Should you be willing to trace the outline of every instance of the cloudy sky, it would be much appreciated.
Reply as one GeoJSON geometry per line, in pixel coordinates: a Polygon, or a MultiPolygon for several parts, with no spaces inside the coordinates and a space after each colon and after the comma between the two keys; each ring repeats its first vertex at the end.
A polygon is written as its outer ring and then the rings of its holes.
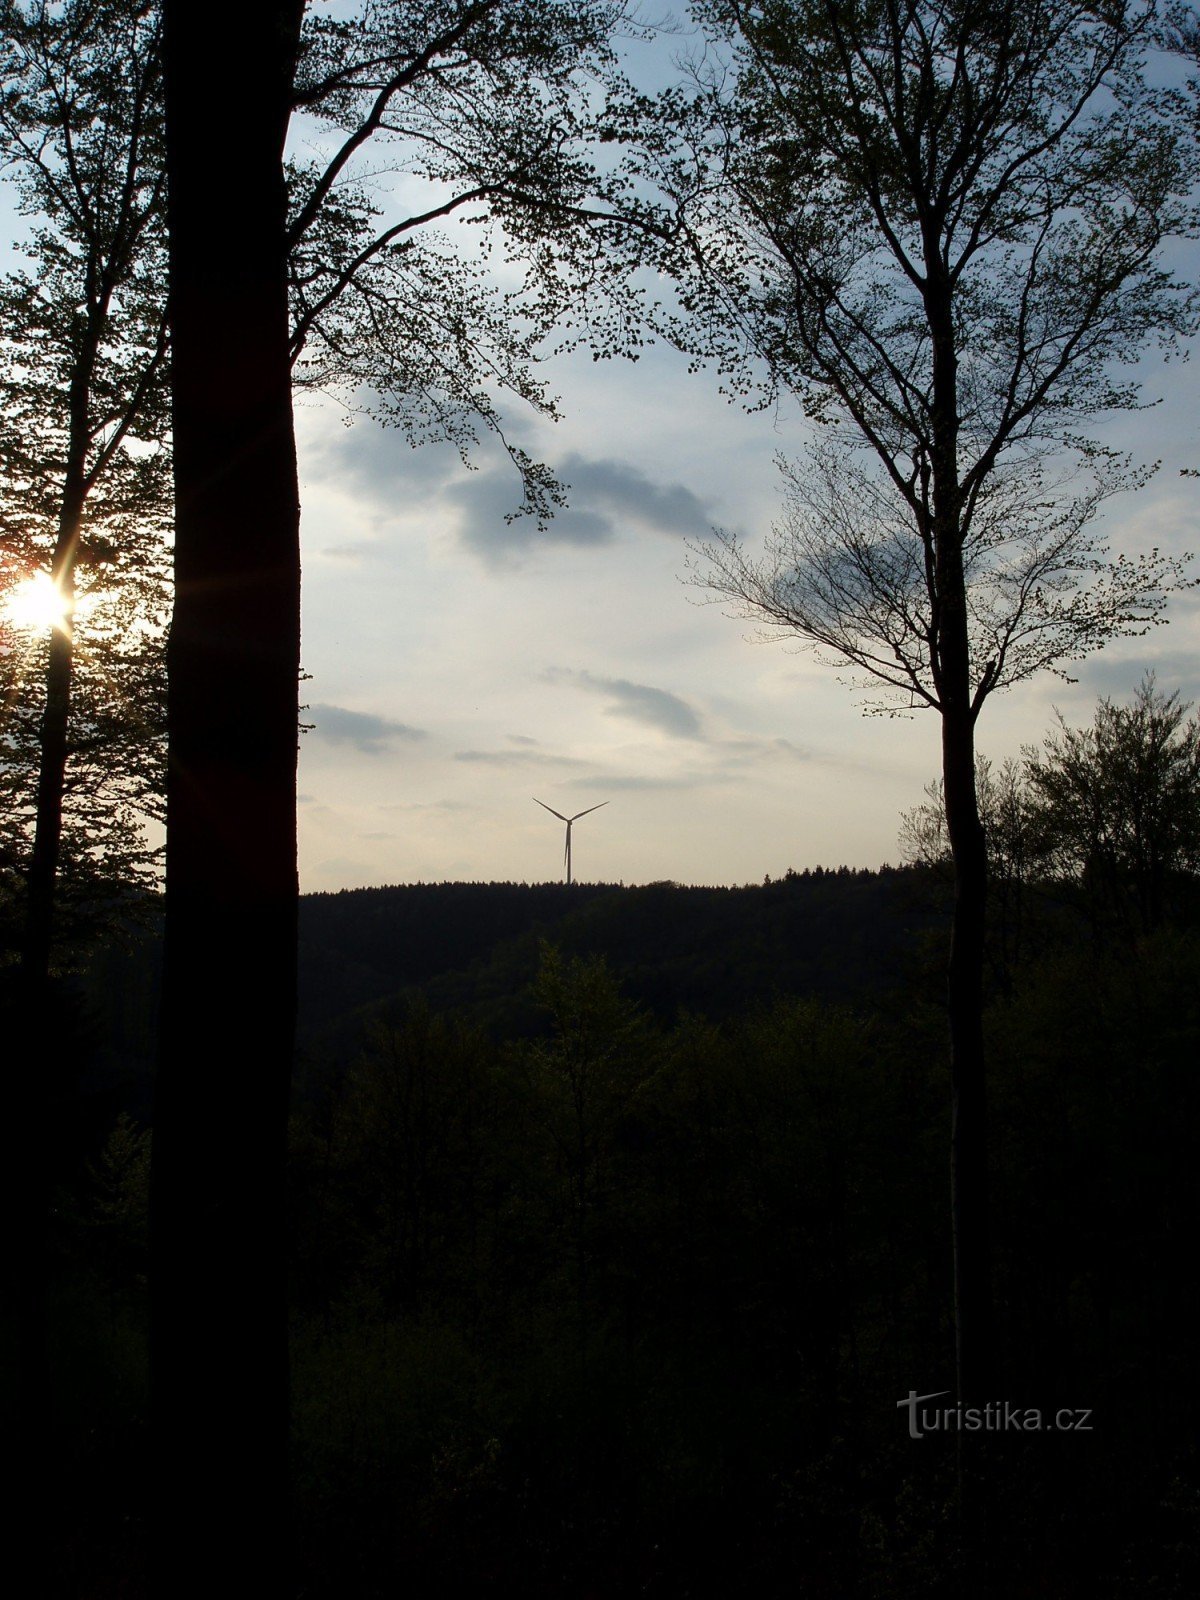
{"type": "MultiPolygon", "coordinates": [[[[562,829],[532,798],[568,815],[607,802],[575,832],[576,876],[613,882],[752,883],[794,867],[897,861],[898,819],[938,773],[939,729],[930,712],[906,720],[863,716],[862,699],[803,649],[747,641],[748,630],[683,582],[688,544],[721,525],[760,545],[781,504],[774,457],[799,453],[807,428],[796,412],[746,414],[723,400],[714,374],[690,374],[678,353],[653,347],[635,364],[592,361],[585,351],[555,359],[542,370],[564,413],[557,425],[506,408],[509,435],[570,485],[569,507],[542,533],[531,520],[505,521],[521,499],[514,468],[498,450],[479,450],[468,472],[450,447],[409,448],[404,439],[330,401],[303,398],[296,409],[303,501],[305,694],[310,706],[300,760],[301,883],[306,890],[445,879],[547,880],[562,872],[562,829]]],[[[1146,393],[1163,404],[1118,420],[1108,437],[1163,469],[1145,491],[1110,504],[1103,524],[1115,550],[1195,548],[1200,480],[1179,477],[1179,467],[1200,465],[1200,429],[1190,367],[1153,361],[1145,366],[1146,393]]],[[[1069,685],[1049,676],[989,701],[979,728],[982,751],[997,760],[1044,736],[1056,705],[1074,722],[1088,722],[1098,694],[1127,695],[1150,664],[1163,684],[1200,700],[1200,621],[1194,596],[1174,599],[1169,628],[1107,648],[1069,685]]]]}
{"type": "MultiPolygon", "coordinates": [[[[542,374],[563,405],[557,425],[506,409],[505,428],[570,486],[569,507],[542,533],[531,520],[505,521],[520,499],[514,470],[500,452],[480,451],[468,473],[451,448],[410,449],[399,435],[326,403],[302,402],[297,414],[303,497],[304,653],[312,729],[301,742],[301,871],[306,890],[440,879],[547,879],[561,872],[562,830],[532,797],[568,815],[608,802],[575,831],[575,874],[586,879],[741,884],[803,866],[895,862],[900,812],[920,802],[940,763],[937,718],[863,716],[863,698],[802,648],[748,641],[748,630],[684,582],[687,545],[721,525],[760,545],[781,505],[775,456],[799,453],[807,428],[797,412],[747,414],[726,402],[714,374],[689,374],[683,357],[659,346],[632,364],[575,354],[548,363],[542,374]]],[[[1077,686],[1049,676],[990,700],[979,726],[982,752],[998,760],[1043,737],[1058,706],[1071,721],[1088,722],[1098,694],[1127,695],[1150,664],[1163,684],[1200,699],[1200,624],[1194,599],[1175,599],[1169,628],[1115,645],[1078,670],[1077,686]]],[[[1189,367],[1147,362],[1145,393],[1163,404],[1119,419],[1107,437],[1142,459],[1164,462],[1149,488],[1110,504],[1103,527],[1115,550],[1194,547],[1200,481],[1179,477],[1179,467],[1200,464],[1200,434],[1189,367]]],[[[633,51],[632,69],[649,86],[689,43],[662,37],[633,51]]]]}
{"type": "MultiPolygon", "coordinates": [[[[483,451],[469,473],[449,448],[410,449],[399,435],[317,403],[299,408],[305,566],[304,659],[312,724],[301,752],[301,879],[306,890],[421,880],[552,878],[561,868],[562,830],[531,797],[569,815],[607,800],[574,834],[575,874],[586,879],[740,884],[806,866],[895,862],[899,812],[919,802],[938,765],[938,725],[928,712],[906,720],[863,716],[862,699],[805,651],[758,642],[685,583],[686,545],[719,524],[760,540],[779,510],[775,454],[797,451],[806,426],[795,416],[746,415],[724,401],[713,376],[691,375],[674,352],[655,348],[634,365],[565,358],[547,371],[566,413],[557,426],[513,416],[515,434],[570,485],[570,507],[541,534],[530,520],[505,523],[520,494],[508,460],[483,451]]],[[[1127,694],[1147,664],[1157,664],[1161,683],[1200,696],[1200,635],[1194,602],[1175,600],[1169,628],[1105,650],[1071,686],[1049,677],[991,700],[980,723],[982,750],[999,759],[1042,737],[1057,704],[1070,719],[1086,722],[1098,693],[1127,694]]],[[[1116,549],[1194,545],[1198,486],[1177,468],[1200,457],[1188,369],[1155,365],[1146,374],[1170,398],[1155,410],[1122,421],[1121,438],[1165,463],[1152,486],[1111,506],[1105,525],[1116,549]]]]}

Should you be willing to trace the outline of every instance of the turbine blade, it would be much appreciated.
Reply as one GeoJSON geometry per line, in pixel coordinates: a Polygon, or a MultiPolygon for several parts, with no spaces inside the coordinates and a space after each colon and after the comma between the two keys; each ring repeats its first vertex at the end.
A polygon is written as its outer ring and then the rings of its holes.
{"type": "Polygon", "coordinates": [[[537,797],[532,797],[539,805],[564,822],[571,820],[539,800],[537,797]]]}
{"type": "Polygon", "coordinates": [[[602,802],[576,815],[569,820],[572,821],[577,820],[581,817],[589,814],[595,810],[601,808],[610,802],[602,802]]]}

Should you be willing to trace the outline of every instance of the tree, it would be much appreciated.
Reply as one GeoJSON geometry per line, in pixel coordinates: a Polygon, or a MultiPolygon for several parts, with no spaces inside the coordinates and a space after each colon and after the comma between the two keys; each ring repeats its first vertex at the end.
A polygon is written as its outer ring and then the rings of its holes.
{"type": "Polygon", "coordinates": [[[39,1014],[52,961],[56,891],[63,864],[77,903],[122,883],[145,881],[153,860],[137,821],[159,790],[161,639],[168,593],[169,457],[166,448],[166,327],[162,291],[165,256],[159,20],[144,6],[128,0],[75,0],[62,7],[8,2],[0,13],[0,40],[9,92],[0,103],[0,136],[23,212],[38,219],[26,249],[31,264],[0,283],[4,325],[0,417],[2,543],[8,639],[3,661],[6,753],[0,782],[10,799],[3,824],[5,865],[26,877],[19,945],[31,1012],[39,1014]]]}
{"type": "MultiPolygon", "coordinates": [[[[989,961],[1001,986],[1007,991],[1026,950],[1026,892],[1038,866],[1028,792],[1021,763],[1010,758],[997,766],[977,753],[975,782],[979,813],[987,848],[988,876],[988,932],[989,961]]],[[[953,884],[953,859],[947,832],[943,783],[939,779],[925,786],[926,802],[902,814],[899,840],[903,861],[932,870],[938,879],[953,884]]]]}
{"type": "Polygon", "coordinates": [[[621,0],[439,0],[433,7],[408,0],[373,0],[349,21],[314,12],[306,16],[293,94],[296,117],[317,130],[317,157],[288,163],[291,350],[298,385],[337,392],[351,405],[403,430],[412,444],[447,439],[466,457],[481,428],[499,441],[521,473],[523,510],[545,518],[562,499],[561,486],[506,436],[499,401],[505,395],[555,417],[556,404],[534,372],[542,341],[552,333],[565,345],[562,321],[570,311],[577,339],[590,332],[609,349],[634,350],[641,323],[625,267],[644,232],[661,230],[661,221],[633,201],[619,174],[601,175],[593,161],[592,78],[614,66],[611,32],[626,18],[621,0]],[[401,180],[411,211],[380,195],[383,176],[401,180]],[[503,253],[517,288],[500,288],[491,267],[495,253],[503,253]],[[452,218],[470,222],[477,244],[468,250],[462,228],[449,238],[439,225],[452,218]]]}
{"type": "Polygon", "coordinates": [[[168,462],[164,446],[166,329],[160,287],[163,246],[159,24],[145,6],[128,1],[14,4],[0,6],[0,50],[6,89],[0,100],[0,143],[23,212],[38,219],[25,250],[30,264],[0,280],[0,570],[5,621],[0,626],[0,861],[8,948],[0,955],[13,1005],[8,1037],[15,1063],[12,1111],[22,1134],[7,1173],[6,1217],[14,1229],[20,1401],[15,1441],[27,1538],[36,1549],[53,1493],[47,1402],[49,1379],[46,1300],[50,1175],[74,1064],[70,1023],[52,989],[53,969],[95,935],[116,895],[151,876],[155,854],[141,827],[161,788],[162,722],[161,640],[167,591],[168,462]]]}
{"type": "Polygon", "coordinates": [[[652,1034],[633,1004],[623,997],[603,958],[573,958],[543,941],[533,993],[551,1025],[550,1037],[533,1042],[523,1054],[531,1108],[554,1153],[554,1178],[561,1194],[557,1213],[565,1218],[570,1242],[580,1340],[584,1341],[603,1214],[614,1195],[614,1155],[622,1120],[627,1118],[639,1088],[652,1077],[656,1064],[652,1034]]]}
{"type": "Polygon", "coordinates": [[[300,569],[291,386],[293,365],[305,347],[321,372],[393,384],[402,407],[415,373],[414,415],[490,414],[484,384],[513,387],[524,350],[490,323],[476,352],[472,292],[449,290],[410,236],[441,216],[486,202],[524,248],[558,230],[545,250],[546,292],[553,299],[565,220],[579,229],[582,276],[595,212],[574,202],[588,169],[567,155],[581,130],[579,70],[615,15],[582,0],[370,5],[349,25],[316,16],[303,32],[303,0],[276,0],[238,16],[237,49],[220,57],[221,92],[240,117],[212,118],[210,78],[194,68],[215,61],[211,18],[179,0],[166,0],[166,65],[177,597],[169,642],[169,741],[165,968],[152,1168],[153,1339],[158,1565],[175,1592],[211,1592],[235,1564],[261,1594],[285,1589],[287,1394],[283,1173],[295,1011],[296,896],[295,797],[300,569]],[[429,207],[379,232],[349,185],[349,163],[377,133],[407,141],[417,175],[434,181],[429,207]],[[294,105],[343,131],[333,156],[288,186],[283,144],[294,105]],[[361,330],[379,337],[370,369],[355,365],[361,330]]]}
{"type": "Polygon", "coordinates": [[[294,1020],[296,895],[295,780],[299,662],[299,505],[291,407],[283,155],[302,8],[300,0],[280,0],[239,14],[236,50],[220,52],[223,91],[240,115],[213,118],[209,78],[195,69],[219,44],[210,14],[167,0],[165,39],[173,428],[176,512],[175,605],[169,640],[166,937],[152,1164],[152,1378],[158,1495],[154,1533],[159,1585],[185,1594],[209,1592],[235,1562],[257,1593],[286,1593],[287,1362],[282,1172],[294,1020]]]}
{"type": "Polygon", "coordinates": [[[1176,692],[1169,695],[1157,689],[1153,673],[1146,674],[1128,706],[1101,698],[1091,728],[1072,728],[1058,712],[1058,731],[1047,736],[1041,750],[1026,751],[1025,778],[1030,797],[1031,826],[1047,869],[1061,879],[1083,885],[1092,903],[1135,931],[1149,934],[1164,921],[1174,883],[1200,869],[1200,721],[1176,692]]]}
{"type": "MultiPolygon", "coordinates": [[[[3,858],[15,881],[27,863],[25,965],[47,972],[62,844],[62,794],[90,795],[86,852],[70,837],[64,860],[73,865],[108,854],[108,877],[148,871],[153,855],[128,849],[140,833],[121,797],[146,805],[162,748],[145,715],[163,697],[149,693],[151,642],[129,624],[137,599],[150,616],[165,606],[166,573],[148,570],[151,549],[162,555],[170,463],[164,445],[166,368],[161,77],[157,13],[124,0],[78,0],[63,11],[8,0],[3,12],[7,75],[15,91],[0,109],[0,127],[26,210],[41,219],[30,248],[35,269],[7,280],[6,588],[36,574],[47,602],[72,618],[76,575],[94,563],[88,607],[121,596],[122,627],[109,627],[110,659],[90,679],[113,686],[131,660],[130,641],[142,640],[143,681],[119,687],[105,767],[70,779],[66,769],[110,738],[79,703],[72,627],[50,628],[44,705],[33,687],[27,650],[10,653],[8,739],[20,753],[6,768],[14,799],[3,858]],[[83,463],[80,482],[67,482],[72,451],[83,463]],[[79,537],[84,519],[104,537],[79,537]]],[[[412,59],[404,41],[429,20],[401,4],[375,6],[352,23],[310,17],[292,100],[327,145],[323,158],[288,162],[290,342],[295,381],[308,388],[332,388],[404,429],[412,442],[449,437],[465,455],[480,423],[500,436],[523,475],[526,508],[547,515],[559,493],[548,473],[505,439],[493,389],[504,388],[551,415],[555,406],[531,371],[539,339],[580,284],[557,281],[549,254],[537,272],[541,305],[500,290],[433,226],[450,215],[485,203],[519,218],[563,200],[587,173],[571,146],[579,125],[573,76],[581,49],[601,47],[612,13],[586,4],[543,5],[515,13],[494,3],[444,8],[432,36],[412,59]],[[383,142],[405,176],[444,185],[435,204],[383,226],[378,172],[360,173],[363,147],[383,142]]]]}
{"type": "MultiPolygon", "coordinates": [[[[522,6],[482,0],[429,8],[397,3],[366,6],[352,24],[313,16],[286,72],[288,107],[336,132],[325,158],[285,167],[289,363],[296,382],[341,388],[404,427],[410,438],[451,437],[465,453],[479,421],[499,435],[522,473],[526,508],[545,515],[559,494],[548,474],[504,440],[494,391],[505,389],[549,412],[554,406],[530,373],[538,341],[566,297],[609,271],[590,232],[613,219],[578,202],[593,173],[577,152],[584,120],[578,70],[590,51],[602,52],[616,9],[570,0],[522,6]],[[486,207],[524,251],[541,240],[523,310],[432,232],[439,218],[486,207]],[[354,165],[368,142],[399,146],[403,171],[430,184],[431,203],[398,223],[380,223],[381,207],[354,165]],[[568,215],[576,243],[568,247],[561,223],[568,215]]],[[[14,342],[10,514],[5,554],[23,572],[37,543],[28,530],[58,492],[49,594],[70,620],[77,570],[100,560],[124,626],[95,632],[110,647],[95,680],[119,707],[131,694],[133,660],[143,668],[138,718],[93,712],[71,621],[48,632],[45,713],[22,691],[8,726],[22,757],[8,763],[7,780],[19,794],[38,766],[35,839],[27,872],[25,966],[48,975],[60,868],[89,860],[93,895],[100,867],[145,870],[152,854],[128,848],[137,835],[131,808],[154,804],[159,744],[144,715],[161,701],[152,650],[133,657],[129,621],[146,592],[147,541],[135,538],[134,513],[164,523],[166,454],[162,447],[167,344],[164,316],[161,114],[157,13],[141,4],[79,2],[60,12],[45,5],[4,7],[5,41],[18,91],[2,107],[10,150],[30,172],[26,200],[48,223],[35,238],[37,272],[11,286],[14,342]],[[21,441],[54,433],[43,412],[58,400],[63,415],[60,478],[21,441]],[[63,795],[88,796],[86,851],[63,842],[63,795]],[[30,360],[29,345],[58,362],[52,372],[30,360]],[[103,860],[96,843],[104,826],[111,847],[103,860]],[[86,536],[84,509],[103,537],[86,536]]],[[[216,634],[240,625],[222,585],[266,583],[259,559],[212,548],[199,560],[197,583],[214,586],[210,611],[182,596],[173,657],[193,662],[187,630],[212,626],[213,659],[172,697],[178,747],[197,763],[174,786],[172,837],[187,840],[189,803],[217,818],[223,801],[258,791],[237,785],[255,766],[243,740],[228,739],[229,710],[253,679],[253,659],[216,634]],[[199,699],[226,681],[227,704],[220,730],[192,719],[199,699]],[[227,763],[206,795],[206,763],[227,763]]],[[[171,1148],[175,1060],[187,1054],[166,1006],[159,1148],[171,1148]]],[[[168,910],[176,950],[217,930],[168,910]]],[[[6,867],[21,868],[26,807],[16,807],[6,867]]],[[[218,840],[235,872],[244,853],[229,845],[238,825],[226,811],[218,840]]],[[[189,1114],[184,1148],[205,1150],[204,1116],[189,1114]]],[[[190,1322],[166,1276],[160,1306],[190,1322]]],[[[182,1335],[182,1365],[193,1367],[198,1327],[182,1335]]],[[[176,883],[186,882],[189,845],[174,848],[176,883]]],[[[160,1221],[183,1191],[158,1185],[160,1221]]],[[[224,859],[209,884],[219,901],[224,873],[224,859]]],[[[176,575],[190,570],[186,536],[176,575]]],[[[167,991],[192,955],[172,964],[167,991]]]]}
{"type": "MultiPolygon", "coordinates": [[[[1074,728],[1057,712],[1057,731],[1047,735],[1041,747],[1025,746],[1022,762],[1007,760],[998,768],[978,757],[976,785],[988,848],[989,883],[1000,903],[999,956],[1005,973],[1019,961],[1023,891],[1032,881],[1081,891],[1097,933],[1112,922],[1129,934],[1152,934],[1178,905],[1178,889],[1200,869],[1200,722],[1176,691],[1169,695],[1157,688],[1153,672],[1146,674],[1127,706],[1102,697],[1090,727],[1074,728]]],[[[940,782],[926,786],[927,802],[904,813],[899,841],[906,861],[937,869],[952,865],[940,782]]]]}
{"type": "Polygon", "coordinates": [[[1194,232],[1195,144],[1185,135],[1185,101],[1148,84],[1142,65],[1156,23],[1153,3],[1097,8],[1067,0],[766,0],[708,0],[696,9],[710,46],[689,92],[673,91],[638,161],[684,211],[689,250],[674,257],[683,306],[676,340],[735,374],[743,391],[793,392],[824,433],[807,466],[791,470],[788,519],[760,564],[730,535],[707,549],[709,589],[773,629],[821,648],[940,718],[945,811],[956,882],[948,987],[953,1103],[952,1171],[957,1371],[963,1401],[989,1394],[992,1353],[982,999],[987,862],[975,784],[975,723],[993,691],[1154,623],[1179,565],[1157,554],[1112,562],[1088,528],[1099,502],[1129,478],[1120,457],[1079,435],[1091,417],[1137,403],[1133,378],[1113,375],[1156,341],[1166,345],[1193,326],[1194,301],[1161,260],[1165,239],[1194,232]]]}

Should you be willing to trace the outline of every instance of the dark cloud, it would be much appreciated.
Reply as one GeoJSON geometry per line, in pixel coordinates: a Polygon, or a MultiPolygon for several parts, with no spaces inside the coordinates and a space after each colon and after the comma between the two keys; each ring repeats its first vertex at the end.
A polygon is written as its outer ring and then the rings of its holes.
{"type": "MultiPolygon", "coordinates": [[[[516,515],[523,496],[517,468],[495,445],[486,441],[475,455],[476,471],[465,471],[455,449],[434,443],[414,450],[399,433],[360,417],[350,427],[312,447],[310,473],[318,482],[351,491],[383,516],[436,499],[447,503],[457,515],[460,538],[467,548],[490,564],[501,564],[543,545],[564,545],[587,550],[609,544],[627,529],[679,538],[702,537],[709,533],[713,519],[705,502],[684,484],[658,481],[642,471],[615,460],[571,453],[550,468],[567,489],[567,503],[540,529],[534,516],[516,515]]],[[[351,563],[386,555],[388,545],[360,541],[328,547],[320,553],[330,559],[351,563]]]]}
{"type": "Polygon", "coordinates": [[[572,672],[551,668],[545,675],[548,682],[565,682],[608,698],[609,703],[605,708],[607,714],[636,720],[673,736],[694,739],[703,737],[699,715],[686,701],[671,692],[622,679],[599,677],[585,671],[572,672]]]}
{"type": "Polygon", "coordinates": [[[421,498],[445,484],[460,470],[460,460],[454,447],[434,442],[414,449],[399,430],[385,427],[361,414],[340,430],[323,436],[306,451],[304,463],[306,478],[325,485],[348,490],[377,503],[382,511],[402,507],[404,494],[421,498]]]}
{"type": "Polygon", "coordinates": [[[530,736],[518,734],[509,734],[505,736],[509,742],[520,746],[527,747],[536,746],[541,742],[530,736]]]}
{"type": "Polygon", "coordinates": [[[491,565],[500,564],[539,545],[554,544],[590,548],[613,542],[616,530],[608,517],[575,503],[559,510],[542,529],[534,516],[513,516],[520,503],[520,485],[514,469],[506,461],[463,477],[446,488],[445,497],[458,512],[460,540],[473,552],[491,565]]]}
{"type": "Polygon", "coordinates": [[[394,739],[412,741],[427,738],[425,731],[377,715],[357,712],[327,704],[314,704],[307,709],[306,716],[315,726],[310,737],[330,744],[348,744],[365,753],[374,754],[382,752],[394,739]]]}
{"type": "Polygon", "coordinates": [[[657,482],[638,469],[610,459],[593,459],[574,452],[553,468],[566,487],[568,503],[541,529],[531,516],[504,521],[514,508],[512,471],[506,462],[454,484],[447,493],[461,515],[460,535],[466,545],[489,562],[499,562],[539,545],[555,544],[589,548],[610,544],[627,528],[681,538],[705,536],[713,523],[707,505],[683,484],[657,482]]]}
{"type": "Polygon", "coordinates": [[[694,492],[682,484],[657,482],[639,470],[610,459],[590,459],[574,452],[565,458],[558,470],[560,476],[569,486],[569,498],[582,504],[599,505],[618,522],[629,520],[643,528],[683,538],[707,536],[710,532],[713,520],[708,507],[694,492]]]}

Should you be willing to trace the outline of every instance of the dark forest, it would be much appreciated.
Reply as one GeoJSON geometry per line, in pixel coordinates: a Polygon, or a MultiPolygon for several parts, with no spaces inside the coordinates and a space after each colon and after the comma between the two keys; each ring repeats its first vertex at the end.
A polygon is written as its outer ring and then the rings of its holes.
{"type": "MultiPolygon", "coordinates": [[[[687,1595],[750,1587],[763,1594],[960,1595],[966,1561],[955,1516],[955,1438],[933,1432],[914,1442],[899,1400],[951,1387],[945,1155],[948,1103],[943,985],[948,879],[937,866],[805,872],[746,889],[447,883],[301,900],[301,1034],[289,1143],[290,1303],[297,1550],[308,1594],[437,1593],[460,1582],[486,1593],[687,1595]]],[[[1194,877],[1170,873],[1171,908],[1151,930],[1129,923],[1133,880],[1070,885],[1034,877],[1022,885],[1022,949],[992,952],[986,1031],[992,1068],[997,1293],[1004,1351],[1002,1404],[1090,1412],[1086,1432],[988,1435],[993,1594],[1186,1595],[1195,1591],[1197,1518],[1194,1236],[1199,1218],[1192,1152],[1200,966],[1194,877]]],[[[62,993],[78,1074],[70,1095],[71,1153],[55,1180],[52,1307],[59,1396],[52,1422],[65,1530],[56,1560],[63,1593],[126,1593],[144,1556],[147,1222],[154,933],[110,943],[62,993]]],[[[239,1116],[238,1082],[221,1079],[223,1115],[239,1116]]]]}

